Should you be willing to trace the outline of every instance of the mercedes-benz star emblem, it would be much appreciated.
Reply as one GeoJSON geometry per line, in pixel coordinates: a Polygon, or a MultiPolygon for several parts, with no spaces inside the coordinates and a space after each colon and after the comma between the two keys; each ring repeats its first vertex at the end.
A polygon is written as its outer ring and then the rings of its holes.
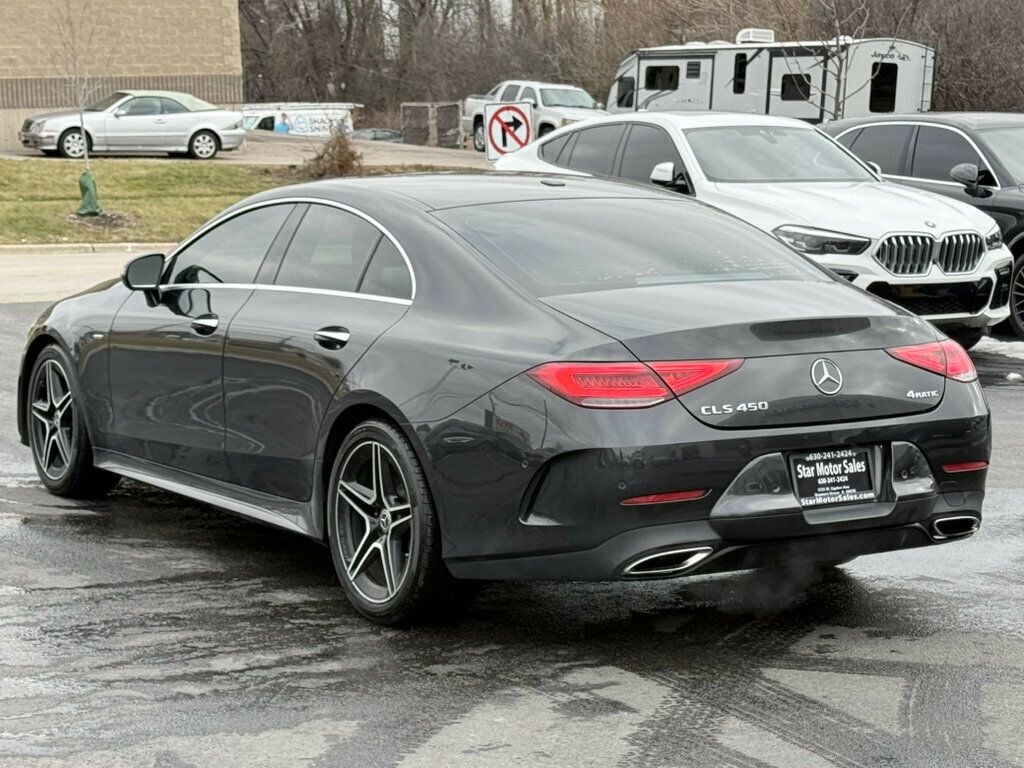
{"type": "Polygon", "coordinates": [[[841,389],[843,385],[843,375],[838,365],[831,360],[824,358],[819,358],[812,365],[810,370],[812,383],[823,394],[830,396],[836,395],[841,389]]]}
{"type": "Polygon", "coordinates": [[[936,227],[936,223],[930,220],[925,220],[925,225],[930,228],[934,228],[936,227]]]}

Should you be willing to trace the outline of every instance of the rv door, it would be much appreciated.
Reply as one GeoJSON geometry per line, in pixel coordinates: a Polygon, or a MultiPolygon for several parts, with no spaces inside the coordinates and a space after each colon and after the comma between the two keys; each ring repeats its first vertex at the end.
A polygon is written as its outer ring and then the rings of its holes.
{"type": "Polygon", "coordinates": [[[705,55],[674,58],[650,58],[641,60],[637,108],[652,111],[667,111],[671,110],[696,111],[711,109],[711,89],[714,57],[705,55]]]}

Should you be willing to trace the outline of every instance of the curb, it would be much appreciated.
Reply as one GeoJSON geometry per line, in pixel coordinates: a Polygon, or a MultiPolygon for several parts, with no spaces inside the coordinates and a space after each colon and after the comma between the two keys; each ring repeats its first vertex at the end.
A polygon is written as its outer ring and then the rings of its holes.
{"type": "Polygon", "coordinates": [[[43,244],[0,244],[0,255],[21,255],[36,254],[40,255],[61,254],[110,253],[135,253],[158,252],[165,253],[173,247],[175,243],[75,243],[43,244]]]}

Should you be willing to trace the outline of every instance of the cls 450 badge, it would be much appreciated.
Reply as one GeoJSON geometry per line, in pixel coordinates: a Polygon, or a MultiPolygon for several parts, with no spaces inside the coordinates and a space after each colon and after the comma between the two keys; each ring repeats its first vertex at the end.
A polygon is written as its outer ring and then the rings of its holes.
{"type": "Polygon", "coordinates": [[[769,409],[769,403],[766,401],[754,401],[735,404],[729,404],[709,405],[701,406],[700,411],[701,415],[726,415],[736,413],[742,413],[756,411],[765,411],[769,409]]]}

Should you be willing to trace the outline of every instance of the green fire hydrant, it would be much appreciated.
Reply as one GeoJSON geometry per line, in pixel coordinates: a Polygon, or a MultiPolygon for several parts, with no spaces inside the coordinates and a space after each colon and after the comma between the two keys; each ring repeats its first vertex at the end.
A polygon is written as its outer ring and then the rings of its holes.
{"type": "Polygon", "coordinates": [[[102,213],[102,209],[97,196],[96,185],[90,170],[86,170],[80,177],[79,182],[81,199],[77,214],[81,216],[95,216],[102,213]]]}

